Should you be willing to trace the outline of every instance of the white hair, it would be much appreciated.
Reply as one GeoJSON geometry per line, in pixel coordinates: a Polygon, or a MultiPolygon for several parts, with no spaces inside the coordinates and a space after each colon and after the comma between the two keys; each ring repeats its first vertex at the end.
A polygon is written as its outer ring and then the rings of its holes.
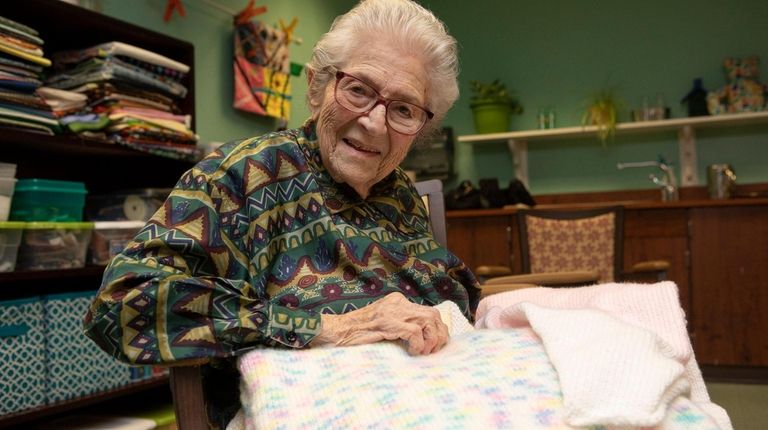
{"type": "Polygon", "coordinates": [[[315,110],[336,70],[343,69],[350,60],[349,56],[355,44],[366,43],[368,36],[383,37],[405,50],[415,53],[425,66],[428,84],[427,93],[427,109],[431,110],[436,116],[426,131],[430,131],[437,125],[457,99],[459,93],[457,80],[458,70],[457,41],[447,32],[444,24],[428,10],[411,0],[363,0],[346,14],[337,17],[332,24],[330,30],[322,36],[313,49],[312,56],[307,66],[313,76],[308,94],[310,109],[315,110]]]}

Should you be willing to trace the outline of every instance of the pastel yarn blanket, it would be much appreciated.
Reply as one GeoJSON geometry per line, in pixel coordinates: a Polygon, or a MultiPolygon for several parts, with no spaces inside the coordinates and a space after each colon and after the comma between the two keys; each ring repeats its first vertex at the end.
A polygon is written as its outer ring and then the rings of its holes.
{"type": "MultiPolygon", "coordinates": [[[[473,330],[453,302],[438,306],[451,331],[451,340],[440,352],[426,356],[411,357],[399,343],[387,342],[359,346],[297,350],[258,349],[239,358],[238,366],[242,376],[241,389],[242,410],[229,426],[228,430],[249,429],[324,429],[349,428],[390,429],[552,429],[575,428],[567,423],[559,379],[540,337],[530,327],[473,330]]],[[[657,429],[718,429],[711,418],[684,396],[671,398],[657,429]]],[[[607,423],[587,428],[606,429],[611,426],[607,423]]]]}

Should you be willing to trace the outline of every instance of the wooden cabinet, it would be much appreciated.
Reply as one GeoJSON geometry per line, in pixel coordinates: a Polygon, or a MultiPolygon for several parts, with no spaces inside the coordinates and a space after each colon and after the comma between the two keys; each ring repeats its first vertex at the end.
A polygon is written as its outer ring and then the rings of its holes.
{"type": "Polygon", "coordinates": [[[625,269],[641,261],[658,260],[665,260],[671,264],[666,277],[677,284],[679,290],[681,303],[687,316],[690,312],[690,291],[687,210],[681,207],[680,209],[649,209],[625,210],[624,217],[624,225],[623,264],[625,269]]]}
{"type": "Polygon", "coordinates": [[[447,227],[448,247],[474,271],[478,265],[491,265],[510,266],[513,262],[512,255],[512,226],[509,215],[505,214],[479,217],[471,216],[467,217],[454,215],[446,218],[447,227]]]}
{"type": "Polygon", "coordinates": [[[698,361],[702,364],[768,366],[768,276],[768,206],[747,206],[724,208],[692,208],[690,212],[691,234],[691,281],[693,288],[690,322],[698,361]]]}
{"type": "MultiPolygon", "coordinates": [[[[5,129],[0,132],[0,161],[17,164],[17,178],[41,178],[84,182],[89,194],[104,194],[119,190],[153,187],[169,189],[192,164],[151,155],[93,139],[84,138],[78,135],[60,135],[52,136],[5,129]]],[[[35,28],[45,42],[44,49],[47,56],[59,50],[84,48],[110,41],[120,41],[147,49],[191,66],[194,62],[194,49],[191,44],[57,0],[26,0],[13,2],[0,2],[0,15],[35,28]]],[[[0,301],[46,294],[79,291],[95,291],[100,285],[103,267],[88,267],[81,269],[33,272],[0,273],[0,301]]],[[[161,377],[76,399],[0,416],[0,428],[30,426],[33,421],[66,413],[76,408],[80,408],[117,398],[116,403],[135,404],[159,394],[168,401],[170,397],[167,377],[161,377]],[[126,400],[121,397],[127,395],[136,396],[126,400]]],[[[183,113],[194,116],[194,73],[189,73],[182,82],[189,89],[186,98],[178,104],[183,113]]]]}

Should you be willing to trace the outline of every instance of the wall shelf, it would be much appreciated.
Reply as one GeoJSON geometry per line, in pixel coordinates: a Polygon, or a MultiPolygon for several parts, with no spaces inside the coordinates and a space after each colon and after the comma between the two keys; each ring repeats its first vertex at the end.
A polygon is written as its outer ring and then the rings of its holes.
{"type": "MultiPolygon", "coordinates": [[[[686,186],[700,185],[696,169],[696,160],[695,129],[700,128],[729,127],[756,124],[768,124],[768,111],[670,119],[651,121],[619,123],[616,128],[616,134],[638,134],[648,132],[660,132],[677,130],[680,161],[680,167],[681,185],[686,186]]],[[[527,142],[573,138],[596,138],[597,126],[578,126],[551,129],[468,135],[458,136],[458,142],[470,143],[507,142],[513,158],[513,164],[515,168],[515,176],[528,186],[527,142]]]]}
{"type": "Polygon", "coordinates": [[[90,265],[83,268],[71,269],[36,271],[21,271],[0,273],[0,284],[2,288],[0,292],[0,300],[14,300],[39,295],[57,294],[65,292],[82,291],[96,291],[99,287],[105,266],[101,265],[90,265]]]}

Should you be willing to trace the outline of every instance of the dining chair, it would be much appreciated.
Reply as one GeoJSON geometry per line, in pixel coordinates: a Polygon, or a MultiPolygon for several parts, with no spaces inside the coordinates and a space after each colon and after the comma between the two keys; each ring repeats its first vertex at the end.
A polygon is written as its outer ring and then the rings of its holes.
{"type": "Polygon", "coordinates": [[[647,261],[638,263],[628,270],[623,270],[623,207],[613,206],[595,209],[577,210],[522,209],[516,213],[520,243],[520,256],[523,274],[513,274],[510,268],[503,266],[479,266],[475,273],[484,280],[483,286],[509,284],[524,284],[554,287],[587,285],[602,282],[625,281],[657,281],[665,279],[669,263],[662,260],[647,261]]]}
{"type": "MultiPolygon", "coordinates": [[[[236,370],[229,370],[215,369],[208,365],[198,365],[194,366],[176,366],[170,368],[170,383],[173,399],[178,430],[207,430],[212,427],[209,424],[212,419],[209,415],[209,407],[211,402],[227,403],[218,397],[236,396],[239,391],[238,386],[232,382],[237,380],[236,370]]],[[[444,201],[441,180],[434,179],[415,183],[416,190],[422,198],[428,211],[430,222],[435,240],[443,246],[447,244],[444,201]]]]}
{"type": "Polygon", "coordinates": [[[433,236],[438,243],[443,246],[447,246],[447,237],[445,217],[445,210],[442,183],[439,179],[433,179],[417,182],[414,184],[417,191],[422,198],[429,214],[430,223],[433,231],[433,236]]]}

